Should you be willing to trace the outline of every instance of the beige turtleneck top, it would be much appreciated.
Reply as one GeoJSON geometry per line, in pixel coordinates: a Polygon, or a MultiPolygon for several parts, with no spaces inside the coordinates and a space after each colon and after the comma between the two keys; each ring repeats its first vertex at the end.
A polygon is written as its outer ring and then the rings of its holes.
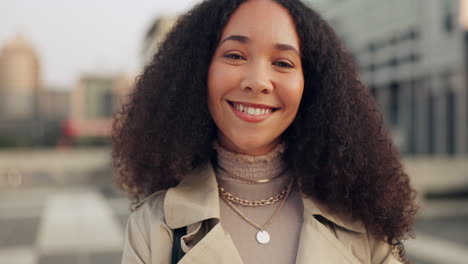
{"type": "MultiPolygon", "coordinates": [[[[295,182],[284,205],[273,222],[266,230],[270,235],[270,240],[268,244],[260,244],[256,239],[257,229],[248,223],[235,212],[224,200],[220,198],[221,222],[224,229],[229,233],[245,264],[256,263],[295,263],[301,228],[302,224],[303,206],[296,182],[295,182]]],[[[214,147],[217,152],[217,159],[214,165],[214,169],[219,185],[231,193],[242,199],[253,200],[267,199],[278,194],[286,188],[290,181],[291,176],[283,159],[284,145],[280,144],[269,153],[261,156],[249,156],[230,152],[215,143],[214,147]],[[233,176],[251,179],[273,179],[266,183],[253,184],[237,180],[233,176]]],[[[273,204],[262,207],[250,207],[234,204],[244,215],[260,226],[264,225],[281,204],[281,200],[273,204]]]]}

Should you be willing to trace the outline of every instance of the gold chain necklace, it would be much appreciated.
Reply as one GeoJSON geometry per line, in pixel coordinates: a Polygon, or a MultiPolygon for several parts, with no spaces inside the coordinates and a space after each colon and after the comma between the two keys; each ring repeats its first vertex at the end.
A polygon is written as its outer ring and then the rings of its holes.
{"type": "Polygon", "coordinates": [[[224,196],[222,194],[221,196],[223,199],[228,205],[236,213],[249,224],[259,230],[256,235],[256,240],[261,244],[267,244],[270,240],[270,236],[266,229],[271,225],[278,215],[280,211],[284,205],[290,193],[292,187],[293,179],[292,177],[290,184],[288,186],[286,194],[279,206],[275,211],[274,213],[263,226],[258,225],[246,216],[233,204],[224,196]]]}
{"type": "Polygon", "coordinates": [[[226,190],[221,186],[218,186],[219,191],[223,197],[230,201],[231,202],[244,206],[257,207],[261,207],[273,204],[284,198],[292,184],[292,180],[286,187],[285,189],[275,196],[271,197],[267,199],[259,200],[250,200],[242,199],[234,195],[226,190]]]}

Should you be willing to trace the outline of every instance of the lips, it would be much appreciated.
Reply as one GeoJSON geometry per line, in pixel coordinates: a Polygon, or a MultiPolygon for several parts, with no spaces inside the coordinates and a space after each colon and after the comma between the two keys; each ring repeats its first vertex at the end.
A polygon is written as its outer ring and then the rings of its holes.
{"type": "Polygon", "coordinates": [[[254,123],[262,121],[266,119],[272,115],[275,111],[279,109],[279,108],[271,106],[260,104],[256,104],[240,102],[227,101],[234,112],[239,118],[245,121],[254,123]]]}

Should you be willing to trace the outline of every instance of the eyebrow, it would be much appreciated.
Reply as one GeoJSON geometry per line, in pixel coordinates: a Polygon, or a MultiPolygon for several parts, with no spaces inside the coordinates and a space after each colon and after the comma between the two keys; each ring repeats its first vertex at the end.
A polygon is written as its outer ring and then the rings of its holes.
{"type": "Polygon", "coordinates": [[[300,54],[298,50],[294,47],[290,45],[286,44],[281,44],[277,43],[279,44],[275,44],[275,48],[279,50],[286,51],[291,51],[295,53],[300,57],[300,54]]]}
{"type": "Polygon", "coordinates": [[[250,40],[248,37],[239,35],[232,35],[228,37],[223,40],[222,40],[220,44],[221,44],[229,40],[236,41],[243,43],[247,43],[251,41],[250,40]]]}
{"type": "MultiPolygon", "coordinates": [[[[220,45],[225,42],[230,40],[232,41],[236,41],[244,44],[250,42],[250,40],[248,37],[240,35],[231,35],[220,42],[220,45]]],[[[284,51],[291,51],[295,53],[299,56],[300,56],[300,54],[298,50],[294,47],[288,44],[284,44],[276,43],[274,46],[276,49],[284,51]]]]}

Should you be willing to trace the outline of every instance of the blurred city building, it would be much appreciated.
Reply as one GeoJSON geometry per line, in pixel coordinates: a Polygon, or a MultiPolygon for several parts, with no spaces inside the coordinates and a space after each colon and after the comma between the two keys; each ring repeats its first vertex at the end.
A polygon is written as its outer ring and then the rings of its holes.
{"type": "Polygon", "coordinates": [[[39,113],[41,120],[50,121],[64,121],[68,119],[70,114],[70,91],[62,88],[43,88],[38,95],[39,109],[39,113]]]}
{"type": "Polygon", "coordinates": [[[9,145],[14,137],[19,145],[27,145],[38,140],[42,131],[39,121],[39,102],[37,97],[41,90],[39,56],[35,50],[23,35],[17,35],[3,45],[0,50],[0,145],[9,145]]]}
{"type": "Polygon", "coordinates": [[[61,137],[62,123],[68,118],[69,108],[69,92],[62,89],[49,89],[41,83],[41,78],[40,61],[38,53],[26,39],[23,35],[17,35],[5,44],[0,51],[0,146],[25,146],[54,145],[61,137]]]}
{"type": "Polygon", "coordinates": [[[111,130],[113,116],[120,108],[130,90],[133,86],[132,79],[124,75],[106,76],[90,74],[82,77],[72,92],[71,99],[71,116],[66,129],[68,136],[75,138],[90,138],[109,137],[111,130]]]}
{"type": "Polygon", "coordinates": [[[401,152],[408,154],[441,155],[466,155],[468,151],[468,132],[467,128],[468,118],[467,68],[468,26],[468,8],[465,0],[349,0],[345,1],[335,0],[308,0],[307,2],[329,21],[355,58],[360,68],[362,78],[378,101],[384,118],[401,152]]]}
{"type": "Polygon", "coordinates": [[[36,144],[40,146],[55,146],[60,145],[60,143],[64,138],[64,124],[69,119],[70,113],[70,93],[69,89],[45,87],[39,91],[37,99],[39,103],[38,111],[39,117],[37,121],[37,132],[38,141],[36,144]]]}
{"type": "Polygon", "coordinates": [[[0,52],[0,114],[2,119],[21,120],[31,120],[35,112],[35,98],[37,93],[40,88],[40,68],[38,56],[35,50],[26,40],[23,36],[17,35],[3,46],[0,52]]]}
{"type": "Polygon", "coordinates": [[[82,77],[72,91],[61,88],[49,88],[41,83],[39,55],[23,36],[18,35],[4,45],[0,51],[0,147],[18,147],[72,145],[78,143],[75,139],[87,138],[93,140],[97,138],[102,141],[109,142],[113,114],[120,108],[124,96],[129,93],[132,86],[132,80],[124,75],[106,76],[95,74],[90,74],[82,77]]]}
{"type": "Polygon", "coordinates": [[[159,44],[164,38],[165,36],[176,22],[178,17],[176,16],[161,16],[156,18],[154,22],[151,25],[144,38],[143,45],[141,53],[141,60],[144,67],[153,56],[158,48],[159,44]]]}

